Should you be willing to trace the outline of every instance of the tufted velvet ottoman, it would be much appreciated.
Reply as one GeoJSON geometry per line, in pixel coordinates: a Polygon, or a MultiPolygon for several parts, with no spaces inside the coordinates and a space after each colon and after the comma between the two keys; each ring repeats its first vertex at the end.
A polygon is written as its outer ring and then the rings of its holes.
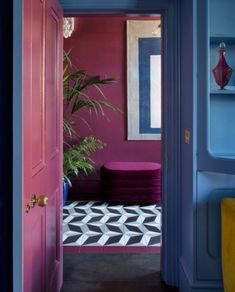
{"type": "Polygon", "coordinates": [[[142,204],[161,203],[161,164],[156,163],[144,162],[110,162],[102,165],[100,172],[101,190],[105,200],[109,203],[128,204],[142,204]]]}

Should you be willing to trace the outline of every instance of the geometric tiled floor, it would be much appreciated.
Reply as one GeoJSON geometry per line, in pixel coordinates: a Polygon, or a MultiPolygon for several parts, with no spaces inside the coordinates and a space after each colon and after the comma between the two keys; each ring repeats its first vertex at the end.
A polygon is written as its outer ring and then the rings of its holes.
{"type": "Polygon", "coordinates": [[[66,246],[119,246],[143,246],[154,247],[161,246],[161,206],[153,205],[140,206],[138,205],[129,206],[121,205],[109,205],[103,202],[79,202],[67,202],[63,209],[63,217],[64,221],[63,226],[63,244],[66,246]]]}

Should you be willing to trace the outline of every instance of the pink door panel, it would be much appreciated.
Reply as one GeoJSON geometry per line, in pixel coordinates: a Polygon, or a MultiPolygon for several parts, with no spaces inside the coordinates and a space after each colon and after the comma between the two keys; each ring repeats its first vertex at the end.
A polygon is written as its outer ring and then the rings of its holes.
{"type": "Polygon", "coordinates": [[[62,283],[62,190],[62,12],[56,0],[24,0],[23,69],[23,150],[24,179],[23,183],[24,193],[24,206],[30,203],[33,194],[37,197],[44,194],[48,199],[48,205],[42,208],[36,204],[34,208],[29,208],[29,212],[23,211],[24,222],[23,227],[24,234],[23,243],[24,248],[23,253],[24,266],[23,271],[23,292],[30,292],[59,291],[62,283]]]}
{"type": "Polygon", "coordinates": [[[45,94],[43,88],[44,69],[43,64],[44,60],[45,40],[44,42],[45,25],[44,21],[45,5],[44,1],[31,1],[32,27],[31,33],[31,37],[37,36],[37,39],[32,39],[31,44],[31,92],[32,96],[31,101],[31,115],[32,113],[31,122],[31,139],[32,159],[31,163],[33,172],[35,174],[42,169],[45,165],[45,133],[44,129],[45,117],[45,110],[44,106],[45,98],[45,94]]]}
{"type": "Polygon", "coordinates": [[[53,8],[49,8],[47,9],[46,50],[46,88],[45,86],[46,94],[46,160],[48,164],[47,170],[48,182],[48,191],[50,203],[46,211],[46,240],[47,244],[46,257],[46,275],[51,273],[51,277],[47,285],[47,291],[58,291],[58,287],[55,286],[62,282],[62,268],[61,264],[62,260],[62,227],[61,229],[62,216],[62,159],[61,155],[62,151],[62,115],[63,111],[62,88],[62,74],[58,74],[58,72],[62,72],[62,54],[61,13],[53,8]]]}

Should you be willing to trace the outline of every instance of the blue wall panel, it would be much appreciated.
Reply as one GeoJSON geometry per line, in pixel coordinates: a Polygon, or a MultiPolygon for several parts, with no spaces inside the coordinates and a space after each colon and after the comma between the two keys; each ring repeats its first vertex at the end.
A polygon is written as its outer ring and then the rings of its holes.
{"type": "Polygon", "coordinates": [[[231,0],[210,0],[210,34],[213,36],[219,36],[223,35],[231,36],[235,37],[234,22],[235,1],[231,0]]]}
{"type": "Polygon", "coordinates": [[[235,127],[231,125],[235,125],[235,95],[224,95],[214,94],[210,96],[210,118],[209,120],[210,124],[209,149],[212,154],[218,157],[224,157],[231,158],[235,159],[235,127]]]}
{"type": "Polygon", "coordinates": [[[227,197],[235,197],[235,175],[230,175],[207,172],[198,172],[198,180],[197,210],[196,214],[197,228],[196,236],[197,248],[197,257],[196,261],[197,267],[197,271],[196,275],[198,281],[210,281],[216,287],[222,287],[222,278],[221,255],[221,224],[220,203],[222,198],[227,197]]]}

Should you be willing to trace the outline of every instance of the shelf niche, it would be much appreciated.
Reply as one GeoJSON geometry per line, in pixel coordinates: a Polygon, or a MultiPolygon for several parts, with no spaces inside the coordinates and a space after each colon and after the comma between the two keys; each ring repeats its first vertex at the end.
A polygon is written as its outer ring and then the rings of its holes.
{"type": "Polygon", "coordinates": [[[219,60],[219,45],[222,41],[210,43],[210,91],[213,93],[217,92],[217,94],[221,91],[222,94],[231,94],[231,91],[235,93],[235,37],[233,43],[227,43],[224,41],[226,45],[226,52],[225,57],[228,64],[233,70],[233,72],[230,80],[228,84],[225,88],[224,90],[220,90],[218,85],[216,83],[214,77],[212,73],[213,68],[216,66],[219,60]]]}
{"type": "Polygon", "coordinates": [[[210,6],[210,21],[209,46],[209,77],[208,75],[209,85],[208,119],[209,127],[208,148],[211,154],[217,158],[230,159],[235,159],[235,29],[234,31],[235,23],[235,17],[228,17],[231,13],[231,11],[235,12],[235,1],[225,0],[223,5],[221,5],[221,1],[217,0],[209,0],[210,6]],[[226,44],[226,53],[225,57],[228,64],[233,70],[233,73],[227,86],[222,91],[215,81],[212,71],[219,61],[219,45],[222,41],[226,44]]]}
{"type": "Polygon", "coordinates": [[[235,94],[233,99],[230,95],[222,94],[221,95],[215,94],[210,95],[210,120],[209,118],[210,126],[210,151],[213,156],[226,158],[227,157],[231,157],[235,156],[235,94]]]}

